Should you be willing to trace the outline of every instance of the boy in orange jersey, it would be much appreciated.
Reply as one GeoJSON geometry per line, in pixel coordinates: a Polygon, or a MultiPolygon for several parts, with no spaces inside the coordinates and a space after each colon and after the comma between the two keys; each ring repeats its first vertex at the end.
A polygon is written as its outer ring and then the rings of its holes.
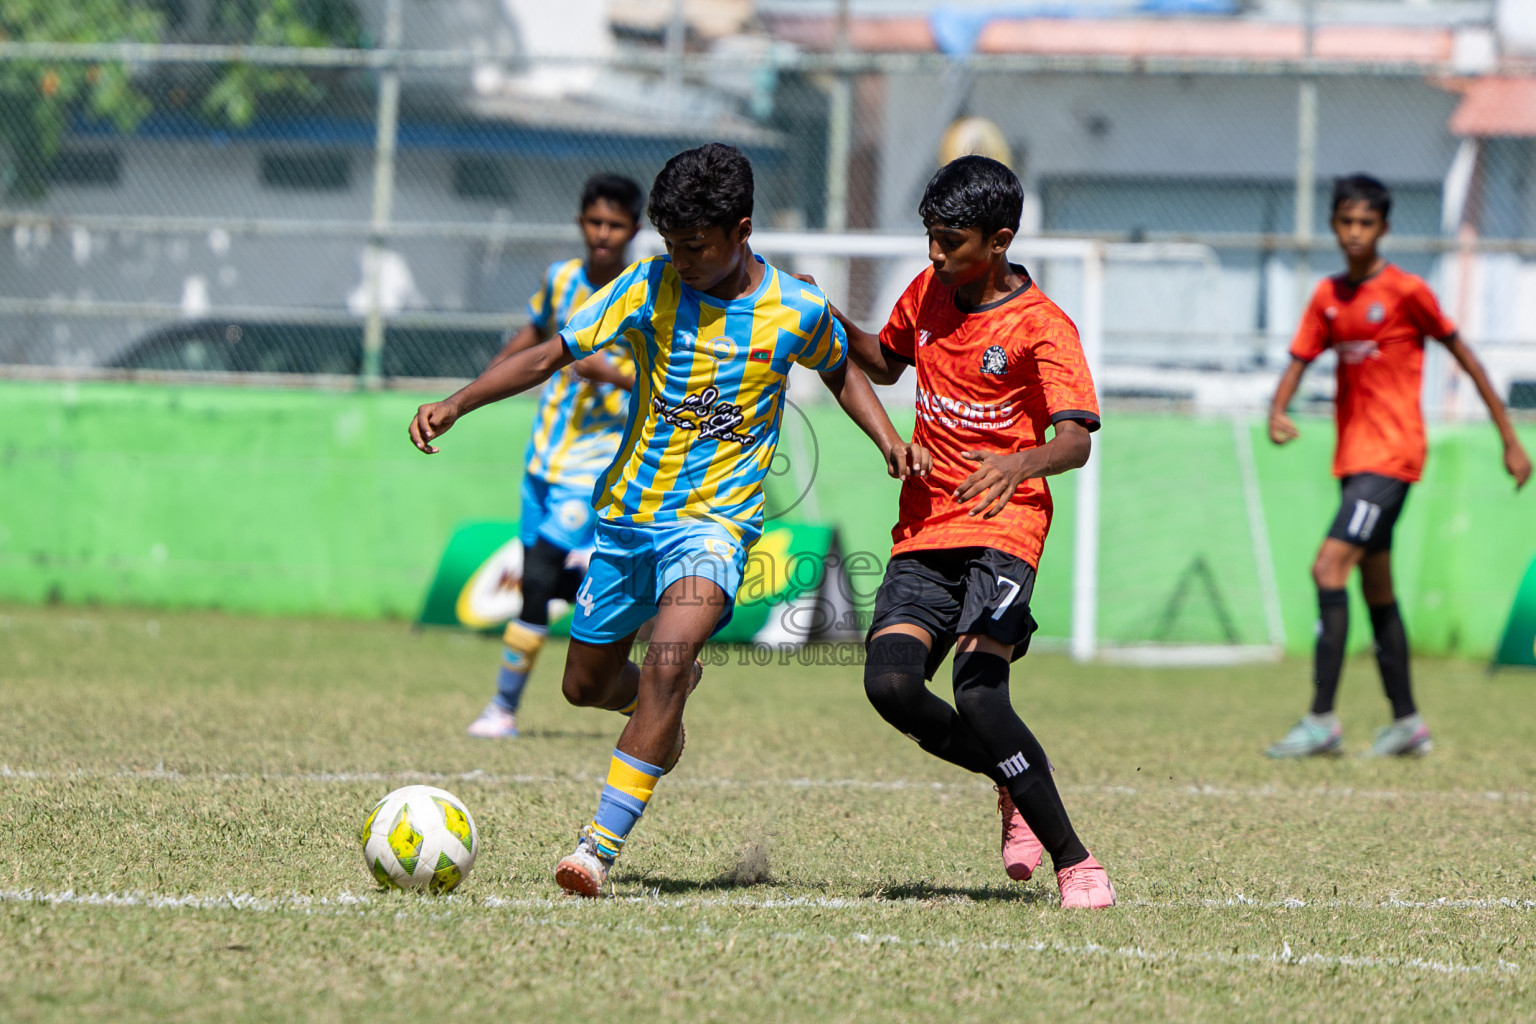
{"type": "Polygon", "coordinates": [[[1336,421],[1339,432],[1332,473],[1342,482],[1342,504],[1312,566],[1320,613],[1314,664],[1314,698],[1310,712],[1266,752],[1272,757],[1287,758],[1332,753],[1341,748],[1342,731],[1334,709],[1348,627],[1346,583],[1357,565],[1375,636],[1375,653],[1395,721],[1377,732],[1371,756],[1422,755],[1431,751],[1431,736],[1418,712],[1411,692],[1408,643],[1395,598],[1391,569],[1391,537],[1411,484],[1419,481],[1427,450],[1420,400],[1425,338],[1439,339],[1474,383],[1503,439],[1505,468],[1520,489],[1533,467],[1484,371],[1423,280],[1385,261],[1376,247],[1389,228],[1390,192],[1380,181],[1362,174],[1337,180],[1333,200],[1332,226],[1347,262],[1347,271],[1319,283],[1291,346],[1292,361],[1280,380],[1269,414],[1269,437],[1278,446],[1299,436],[1286,410],[1308,365],[1329,347],[1337,353],[1336,421]]]}
{"type": "Polygon", "coordinates": [[[904,480],[892,556],[876,600],[865,666],[865,693],[883,718],[935,756],[993,780],[1004,822],[1003,861],[1010,878],[1026,880],[1050,851],[1064,908],[1111,907],[1116,897],[1106,871],[1081,843],[1065,811],[1045,751],[1011,706],[1008,682],[1011,661],[1023,656],[1036,625],[1028,607],[1053,507],[1044,478],[1085,465],[1099,420],[1095,390],[1074,324],[1007,256],[1021,213],[1023,188],[1007,166],[985,157],[967,155],[941,168],[929,183],[918,210],[928,231],[930,267],[910,284],[878,337],[841,318],[855,363],[876,383],[893,383],[911,365],[917,372],[917,422],[912,443],[923,450],[920,472],[904,480]],[[956,648],[953,708],[925,686],[952,647],[956,648]]]}

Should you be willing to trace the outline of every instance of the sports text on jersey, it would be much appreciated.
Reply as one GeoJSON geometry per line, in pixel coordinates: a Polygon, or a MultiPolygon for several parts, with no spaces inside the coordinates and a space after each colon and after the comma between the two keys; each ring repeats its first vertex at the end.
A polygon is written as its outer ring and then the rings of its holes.
{"type": "Polygon", "coordinates": [[[1337,353],[1339,359],[1348,365],[1359,365],[1367,360],[1380,358],[1380,347],[1374,339],[1343,341],[1336,342],[1333,346],[1337,353]]]}
{"type": "Polygon", "coordinates": [[[966,401],[935,394],[919,385],[916,395],[918,415],[931,422],[935,422],[952,429],[964,427],[980,430],[996,430],[1010,428],[1018,418],[1019,408],[1015,403],[1005,402],[992,404],[966,401]]]}

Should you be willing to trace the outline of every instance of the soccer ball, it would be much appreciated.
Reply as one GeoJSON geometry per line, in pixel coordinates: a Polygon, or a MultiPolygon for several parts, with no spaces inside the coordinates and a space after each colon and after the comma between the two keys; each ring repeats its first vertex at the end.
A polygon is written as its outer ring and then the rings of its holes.
{"type": "Polygon", "coordinates": [[[470,872],[478,852],[478,832],[469,811],[458,798],[442,789],[424,785],[410,785],[391,792],[375,805],[364,822],[360,835],[366,865],[373,876],[384,887],[440,893],[454,889],[470,872]]]}

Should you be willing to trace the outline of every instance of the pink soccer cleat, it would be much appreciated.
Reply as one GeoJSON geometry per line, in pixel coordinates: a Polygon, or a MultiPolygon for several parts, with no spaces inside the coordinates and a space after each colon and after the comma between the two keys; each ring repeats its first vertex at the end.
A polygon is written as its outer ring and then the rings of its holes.
{"type": "Polygon", "coordinates": [[[1060,907],[1064,909],[1073,908],[1096,909],[1105,908],[1116,905],[1116,894],[1105,870],[1091,854],[1085,861],[1057,871],[1058,883],[1061,895],[1060,907]]]}
{"type": "Polygon", "coordinates": [[[1015,881],[1027,881],[1043,860],[1043,846],[1023,818],[1004,787],[997,786],[998,807],[1002,820],[1001,850],[1003,865],[1008,876],[1015,881]]]}

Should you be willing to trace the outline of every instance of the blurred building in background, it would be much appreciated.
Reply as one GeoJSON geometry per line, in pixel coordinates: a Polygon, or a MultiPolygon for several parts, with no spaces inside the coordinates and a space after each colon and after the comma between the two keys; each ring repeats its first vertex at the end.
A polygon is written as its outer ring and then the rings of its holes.
{"type": "MultiPolygon", "coordinates": [[[[1528,0],[1127,0],[942,4],[881,0],[314,0],[301,31],[232,18],[227,0],[122,0],[150,20],[39,39],[0,24],[0,90],[7,99],[0,214],[11,243],[0,247],[0,363],[32,372],[239,372],[431,377],[473,374],[520,312],[542,265],[578,244],[571,222],[581,179],[602,169],[648,181],[672,152],[715,138],[742,146],[759,172],[758,231],[778,232],[776,258],[815,272],[856,315],[877,322],[922,259],[915,205],[945,146],[996,148],[1019,173],[1029,191],[1023,234],[1141,244],[1110,252],[1103,309],[1105,390],[1112,395],[1250,407],[1267,394],[1311,281],[1339,265],[1327,228],[1330,177],[1364,169],[1394,186],[1394,260],[1430,278],[1515,405],[1536,405],[1536,11],[1528,0]],[[882,232],[915,239],[910,255],[836,259],[797,232],[882,232]]],[[[1042,258],[1030,266],[1072,313],[1083,288],[1077,262],[1042,258]]],[[[1446,366],[1432,366],[1427,404],[1445,416],[1477,411],[1446,366]]],[[[1326,399],[1329,375],[1315,372],[1308,381],[1326,399]]]]}

